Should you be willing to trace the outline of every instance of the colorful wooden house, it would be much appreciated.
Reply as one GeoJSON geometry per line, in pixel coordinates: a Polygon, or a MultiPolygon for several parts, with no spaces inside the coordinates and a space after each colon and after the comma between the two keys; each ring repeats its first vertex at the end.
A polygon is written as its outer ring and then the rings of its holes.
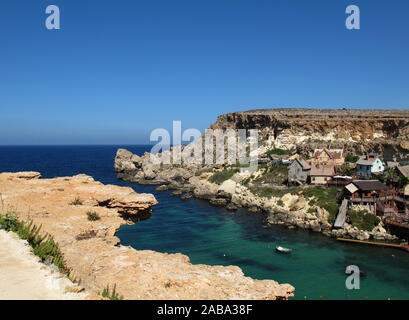
{"type": "Polygon", "coordinates": [[[320,185],[325,185],[330,183],[335,175],[335,168],[333,164],[326,165],[314,164],[315,165],[311,165],[311,170],[310,174],[311,184],[320,185]]]}
{"type": "Polygon", "coordinates": [[[309,163],[312,165],[318,164],[321,165],[327,165],[342,166],[345,162],[344,152],[343,149],[329,149],[323,148],[325,149],[315,149],[313,155],[311,159],[309,159],[309,163]]]}
{"type": "Polygon", "coordinates": [[[356,180],[344,187],[344,197],[350,200],[352,204],[364,206],[371,212],[380,216],[394,214],[398,212],[398,208],[395,202],[396,197],[396,193],[393,187],[384,184],[378,180],[356,180]]]}
{"type": "Polygon", "coordinates": [[[382,161],[377,154],[370,154],[369,155],[365,155],[360,157],[356,164],[356,171],[357,175],[363,177],[368,178],[372,176],[373,174],[377,174],[382,173],[385,169],[384,165],[382,161]]]}

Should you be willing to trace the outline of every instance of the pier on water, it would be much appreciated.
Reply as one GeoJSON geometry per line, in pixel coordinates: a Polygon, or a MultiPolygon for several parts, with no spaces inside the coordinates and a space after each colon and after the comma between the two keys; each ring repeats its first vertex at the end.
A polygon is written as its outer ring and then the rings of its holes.
{"type": "Polygon", "coordinates": [[[370,241],[358,240],[354,239],[342,238],[337,238],[338,241],[348,242],[355,243],[363,244],[380,246],[387,247],[403,249],[409,251],[409,245],[399,244],[389,243],[370,241]]]}
{"type": "Polygon", "coordinates": [[[341,206],[340,206],[338,214],[333,226],[334,229],[339,229],[343,228],[344,225],[346,220],[347,210],[348,212],[349,200],[347,199],[343,199],[341,206]]]}

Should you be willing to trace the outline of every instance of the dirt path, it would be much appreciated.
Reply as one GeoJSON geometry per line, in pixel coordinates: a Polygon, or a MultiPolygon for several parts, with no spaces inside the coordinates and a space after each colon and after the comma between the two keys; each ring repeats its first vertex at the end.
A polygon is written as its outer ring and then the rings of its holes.
{"type": "Polygon", "coordinates": [[[62,276],[51,268],[39,262],[39,260],[32,252],[31,248],[26,241],[19,239],[17,235],[11,232],[0,230],[0,300],[13,300],[17,299],[22,300],[30,299],[37,300],[55,300],[78,299],[85,299],[86,293],[64,293],[67,287],[75,287],[67,278],[62,276]]]}

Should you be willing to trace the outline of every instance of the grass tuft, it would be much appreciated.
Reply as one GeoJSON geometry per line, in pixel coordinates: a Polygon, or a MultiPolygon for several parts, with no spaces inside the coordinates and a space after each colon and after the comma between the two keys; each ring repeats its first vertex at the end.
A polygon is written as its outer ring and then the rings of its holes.
{"type": "Polygon", "coordinates": [[[116,290],[116,284],[115,283],[111,293],[110,289],[108,284],[107,287],[105,287],[101,295],[98,291],[98,295],[100,295],[104,298],[108,298],[110,300],[123,300],[123,296],[122,295],[120,296],[116,290]]]}
{"type": "Polygon", "coordinates": [[[100,220],[100,216],[95,212],[88,211],[86,214],[87,214],[87,219],[90,221],[95,221],[100,220]]]}
{"type": "Polygon", "coordinates": [[[69,204],[74,205],[82,205],[83,203],[83,201],[78,197],[77,197],[69,204]]]}

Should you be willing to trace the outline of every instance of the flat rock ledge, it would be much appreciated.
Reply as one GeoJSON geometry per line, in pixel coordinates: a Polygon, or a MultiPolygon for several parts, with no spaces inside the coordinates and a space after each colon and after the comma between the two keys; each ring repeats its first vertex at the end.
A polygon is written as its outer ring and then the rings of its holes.
{"type": "Polygon", "coordinates": [[[288,284],[280,284],[272,280],[254,280],[245,276],[240,268],[235,266],[221,266],[193,265],[187,256],[179,253],[175,254],[160,253],[148,250],[139,251],[132,248],[120,245],[120,241],[115,235],[121,225],[131,224],[140,219],[145,219],[150,213],[151,207],[158,203],[152,194],[136,194],[132,188],[103,184],[86,175],[48,179],[41,179],[41,174],[36,172],[21,172],[17,173],[0,173],[0,207],[2,212],[14,211],[20,219],[32,219],[35,224],[42,226],[42,231],[51,234],[59,244],[69,266],[73,271],[75,277],[82,280],[81,285],[92,294],[100,292],[108,285],[112,286],[116,283],[117,291],[127,299],[287,299],[293,295],[295,288],[288,284]],[[87,212],[96,212],[101,219],[95,221],[88,221],[87,212]],[[76,205],[72,204],[76,197],[82,201],[76,205]]]}

